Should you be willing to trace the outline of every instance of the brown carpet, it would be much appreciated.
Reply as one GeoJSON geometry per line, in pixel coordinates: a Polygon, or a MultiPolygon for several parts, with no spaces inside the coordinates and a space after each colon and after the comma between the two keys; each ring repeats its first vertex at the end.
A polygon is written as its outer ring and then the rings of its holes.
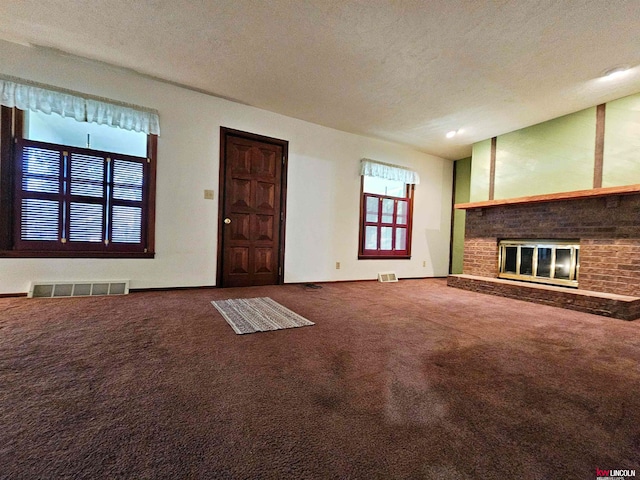
{"type": "Polygon", "coordinates": [[[374,282],[327,284],[319,291],[295,285],[238,289],[134,293],[126,297],[36,300],[22,298],[0,299],[0,479],[202,478],[239,479],[594,479],[596,469],[640,469],[640,322],[628,322],[454,289],[440,279],[381,284],[374,282]],[[221,298],[268,296],[317,324],[313,327],[238,336],[209,303],[221,298]]]}

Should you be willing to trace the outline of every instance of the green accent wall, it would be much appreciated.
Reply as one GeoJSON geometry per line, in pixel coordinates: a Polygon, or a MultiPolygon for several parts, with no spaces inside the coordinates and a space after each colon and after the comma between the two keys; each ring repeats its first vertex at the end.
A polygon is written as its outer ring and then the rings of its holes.
{"type": "MultiPolygon", "coordinates": [[[[503,199],[588,189],[593,188],[595,156],[596,106],[519,130],[498,136],[496,140],[496,160],[494,186],[494,199],[503,199]]],[[[610,187],[640,184],[640,93],[606,103],[605,113],[602,187],[610,187]]],[[[473,144],[471,174],[471,202],[489,200],[491,138],[473,144]]]]}
{"type": "Polygon", "coordinates": [[[640,184],[640,93],[613,101],[606,104],[603,167],[603,187],[609,187],[640,184]]]}
{"type": "Polygon", "coordinates": [[[587,189],[593,187],[594,158],[596,123],[596,107],[587,109],[497,137],[495,177],[495,199],[501,199],[587,189]]]}
{"type": "MultiPolygon", "coordinates": [[[[451,274],[461,274],[463,270],[463,257],[464,245],[465,223],[466,212],[463,210],[454,210],[452,240],[452,251],[451,274]]],[[[472,170],[472,159],[471,157],[455,161],[455,190],[454,203],[466,203],[470,201],[471,178],[472,170]]]]}
{"type": "Polygon", "coordinates": [[[491,138],[487,140],[473,144],[472,151],[471,174],[470,183],[470,202],[489,200],[489,195],[490,167],[491,161],[491,138]]]}

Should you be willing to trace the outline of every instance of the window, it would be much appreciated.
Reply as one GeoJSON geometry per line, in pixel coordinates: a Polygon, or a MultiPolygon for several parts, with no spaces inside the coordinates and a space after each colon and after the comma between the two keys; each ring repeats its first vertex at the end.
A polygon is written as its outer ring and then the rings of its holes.
{"type": "Polygon", "coordinates": [[[2,153],[0,169],[0,222],[10,226],[0,230],[0,256],[105,257],[152,257],[155,195],[155,162],[156,136],[102,125],[91,124],[53,115],[39,114],[3,107],[0,128],[2,153]],[[92,136],[97,142],[102,141],[102,147],[113,145],[112,152],[78,146],[84,140],[89,144],[92,136]]]}
{"type": "Polygon", "coordinates": [[[146,158],[147,154],[147,133],[132,131],[105,125],[100,125],[96,123],[80,122],[75,119],[54,114],[47,114],[40,112],[26,111],[24,125],[24,137],[30,140],[104,151],[146,158]]]}
{"type": "Polygon", "coordinates": [[[360,248],[359,259],[410,258],[411,246],[411,230],[413,203],[413,185],[400,180],[390,180],[382,178],[369,176],[362,176],[362,206],[360,230],[360,248]]]}

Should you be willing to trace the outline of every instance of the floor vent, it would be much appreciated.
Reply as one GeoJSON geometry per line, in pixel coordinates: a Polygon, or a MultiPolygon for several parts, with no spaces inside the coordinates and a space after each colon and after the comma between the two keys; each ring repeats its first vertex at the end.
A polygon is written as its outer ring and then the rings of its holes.
{"type": "Polygon", "coordinates": [[[113,295],[123,295],[129,293],[129,280],[120,281],[99,281],[93,282],[89,281],[81,282],[32,282],[28,294],[28,298],[56,298],[113,295]]]}
{"type": "Polygon", "coordinates": [[[394,282],[398,282],[398,279],[395,273],[396,272],[381,272],[379,273],[378,274],[378,281],[383,283],[394,282]]]}

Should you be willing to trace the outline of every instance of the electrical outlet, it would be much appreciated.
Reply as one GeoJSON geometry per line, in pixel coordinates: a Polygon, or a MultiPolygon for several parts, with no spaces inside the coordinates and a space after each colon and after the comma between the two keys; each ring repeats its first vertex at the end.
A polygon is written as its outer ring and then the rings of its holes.
{"type": "Polygon", "coordinates": [[[207,199],[212,200],[215,198],[214,194],[214,190],[204,190],[204,198],[207,199]]]}
{"type": "Polygon", "coordinates": [[[336,262],[336,266],[335,267],[336,269],[340,269],[341,267],[340,262],[336,262]]]}
{"type": "Polygon", "coordinates": [[[423,260],[423,267],[426,267],[427,265],[426,259],[424,262],[423,260]]]}

